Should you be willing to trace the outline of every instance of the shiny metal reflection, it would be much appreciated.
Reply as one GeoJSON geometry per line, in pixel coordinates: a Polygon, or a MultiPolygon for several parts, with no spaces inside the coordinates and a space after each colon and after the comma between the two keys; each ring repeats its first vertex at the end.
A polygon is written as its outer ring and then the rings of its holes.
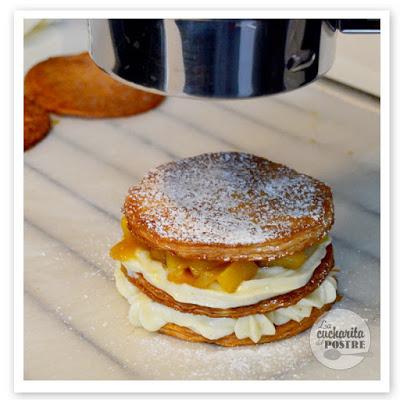
{"type": "Polygon", "coordinates": [[[124,82],[148,90],[169,95],[220,98],[245,98],[272,94],[292,90],[308,84],[326,73],[333,63],[334,58],[336,29],[328,22],[323,20],[267,20],[263,19],[187,20],[167,20],[157,19],[149,20],[122,19],[118,20],[89,20],[90,42],[90,52],[95,62],[103,69],[124,82]]]}

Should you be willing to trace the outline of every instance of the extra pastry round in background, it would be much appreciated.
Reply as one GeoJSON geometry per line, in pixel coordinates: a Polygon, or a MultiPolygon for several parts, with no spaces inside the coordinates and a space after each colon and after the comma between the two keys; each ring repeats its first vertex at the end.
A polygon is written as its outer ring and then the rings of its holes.
{"type": "Polygon", "coordinates": [[[76,55],[50,58],[36,65],[27,72],[25,79],[25,93],[34,98],[37,103],[50,112],[67,115],[96,118],[129,116],[147,111],[157,106],[164,100],[163,96],[145,92],[118,82],[96,66],[87,52],[76,55]]]}
{"type": "Polygon", "coordinates": [[[50,119],[49,115],[45,109],[44,109],[34,101],[28,97],[24,96],[24,150],[26,151],[44,138],[48,133],[51,127],[50,119]]]}
{"type": "Polygon", "coordinates": [[[334,219],[332,194],[330,188],[318,180],[287,167],[250,154],[233,152],[221,152],[204,154],[164,164],[150,171],[139,184],[130,189],[124,205],[124,212],[132,235],[149,247],[168,250],[184,258],[218,260],[271,260],[301,251],[317,242],[329,231],[334,219]]]}

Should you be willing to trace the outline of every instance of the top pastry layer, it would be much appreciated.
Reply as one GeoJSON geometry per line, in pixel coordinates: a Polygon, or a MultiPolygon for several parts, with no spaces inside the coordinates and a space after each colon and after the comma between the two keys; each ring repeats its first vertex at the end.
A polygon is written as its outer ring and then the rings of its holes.
{"type": "Polygon", "coordinates": [[[204,154],[161,165],[148,173],[139,184],[130,189],[123,208],[132,234],[149,246],[172,251],[181,257],[205,259],[226,260],[244,259],[255,260],[270,260],[300,251],[314,244],[328,232],[333,222],[333,202],[330,188],[321,182],[287,167],[250,154],[230,152],[204,154]]]}

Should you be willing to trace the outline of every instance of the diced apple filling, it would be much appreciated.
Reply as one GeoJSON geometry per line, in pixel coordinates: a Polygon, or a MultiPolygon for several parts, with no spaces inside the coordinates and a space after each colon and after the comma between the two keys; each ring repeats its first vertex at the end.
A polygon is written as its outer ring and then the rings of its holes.
{"type": "MultiPolygon", "coordinates": [[[[177,283],[185,283],[200,288],[207,288],[216,281],[225,292],[234,293],[242,282],[251,279],[255,276],[260,265],[268,267],[279,266],[290,269],[296,269],[300,268],[312,253],[312,248],[291,255],[286,256],[270,262],[263,262],[243,261],[227,262],[200,260],[190,260],[179,257],[169,252],[159,249],[149,249],[150,257],[155,260],[161,262],[167,271],[167,276],[170,281],[177,283]]],[[[110,252],[111,257],[120,261],[126,261],[133,257],[136,249],[143,246],[134,240],[128,228],[127,221],[124,216],[121,221],[121,226],[123,233],[123,239],[112,248],[110,252]]],[[[314,247],[326,240],[326,236],[313,247],[314,247]]]]}

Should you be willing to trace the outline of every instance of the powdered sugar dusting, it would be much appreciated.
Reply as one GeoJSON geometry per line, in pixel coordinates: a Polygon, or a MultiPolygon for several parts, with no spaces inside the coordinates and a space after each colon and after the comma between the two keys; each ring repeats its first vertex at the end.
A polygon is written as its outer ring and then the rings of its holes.
{"type": "Polygon", "coordinates": [[[309,343],[309,336],[307,332],[302,333],[292,338],[284,340],[261,345],[224,348],[214,345],[185,342],[175,338],[155,333],[145,333],[138,327],[134,332],[135,340],[135,349],[145,349],[146,362],[137,365],[145,379],[168,379],[219,380],[272,379],[290,371],[295,371],[303,365],[312,362],[312,355],[309,343]],[[171,359],[176,360],[171,369],[171,359]]]}
{"type": "Polygon", "coordinates": [[[314,226],[322,222],[324,217],[324,202],[329,191],[327,187],[315,179],[284,166],[250,154],[231,152],[209,153],[165,164],[148,172],[139,185],[131,188],[129,193],[130,201],[126,203],[125,214],[136,213],[149,230],[156,232],[161,238],[205,244],[244,245],[262,243],[274,239],[291,236],[298,226],[314,226]]]}

